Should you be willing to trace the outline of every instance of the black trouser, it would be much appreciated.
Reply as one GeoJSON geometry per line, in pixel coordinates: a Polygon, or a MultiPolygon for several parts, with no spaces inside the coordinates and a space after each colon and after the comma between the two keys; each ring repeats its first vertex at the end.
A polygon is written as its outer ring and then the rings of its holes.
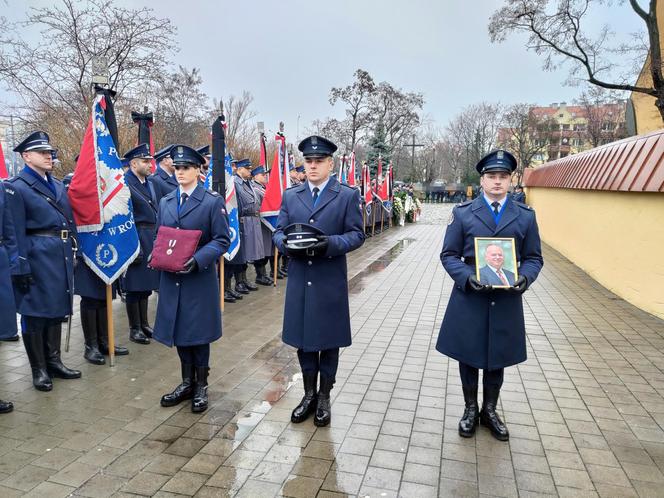
{"type": "Polygon", "coordinates": [[[177,346],[177,351],[183,365],[193,365],[196,367],[209,367],[210,348],[210,344],[201,344],[203,345],[187,346],[177,346]]]}
{"type": "Polygon", "coordinates": [[[136,303],[144,299],[148,299],[152,292],[153,291],[125,291],[125,301],[128,303],[136,303]]]}
{"type": "MultiPolygon", "coordinates": [[[[479,369],[460,362],[459,363],[459,368],[461,380],[464,387],[478,387],[479,369]]],[[[493,370],[483,370],[483,386],[491,386],[500,389],[503,383],[504,375],[504,368],[493,370]]]]}
{"type": "Polygon", "coordinates": [[[334,348],[320,351],[306,352],[299,348],[297,352],[302,372],[316,373],[320,372],[321,374],[330,378],[334,378],[336,376],[339,359],[339,348],[334,348]]]}
{"type": "Polygon", "coordinates": [[[22,330],[22,334],[40,333],[45,334],[47,329],[51,326],[62,323],[63,318],[50,318],[21,315],[22,330]]]}
{"type": "Polygon", "coordinates": [[[106,299],[102,300],[93,298],[85,297],[81,297],[80,305],[82,309],[96,310],[106,308],[106,299]]]}

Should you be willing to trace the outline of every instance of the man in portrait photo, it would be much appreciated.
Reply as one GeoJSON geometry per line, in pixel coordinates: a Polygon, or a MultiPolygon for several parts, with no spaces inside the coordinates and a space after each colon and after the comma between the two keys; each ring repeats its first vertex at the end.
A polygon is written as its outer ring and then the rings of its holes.
{"type": "Polygon", "coordinates": [[[480,268],[480,283],[488,285],[499,286],[509,286],[514,285],[515,279],[514,273],[503,268],[504,262],[504,255],[502,247],[496,244],[489,244],[485,249],[484,253],[486,265],[480,268]]]}

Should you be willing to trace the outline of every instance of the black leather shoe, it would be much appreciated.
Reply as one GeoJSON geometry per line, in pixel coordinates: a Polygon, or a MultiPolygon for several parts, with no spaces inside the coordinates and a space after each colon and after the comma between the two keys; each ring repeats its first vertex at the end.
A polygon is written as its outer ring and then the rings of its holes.
{"type": "Polygon", "coordinates": [[[465,408],[463,416],[459,422],[458,427],[459,436],[468,438],[473,436],[479,423],[479,408],[477,398],[477,393],[478,389],[475,385],[474,387],[463,387],[463,391],[465,403],[465,408]]]}
{"type": "Polygon", "coordinates": [[[235,289],[236,292],[246,295],[250,293],[249,289],[245,286],[244,282],[241,281],[236,284],[235,289]]]}
{"type": "Polygon", "coordinates": [[[74,379],[82,377],[81,371],[68,368],[61,362],[61,334],[62,324],[59,323],[48,326],[45,344],[46,367],[48,374],[52,377],[64,379],[74,379]]]}
{"type": "Polygon", "coordinates": [[[304,389],[305,393],[300,403],[293,411],[291,417],[291,422],[296,423],[300,423],[306,420],[311,414],[315,412],[318,400],[316,391],[317,389],[317,373],[312,373],[304,372],[303,377],[304,389]]]}
{"type": "Polygon", "coordinates": [[[227,289],[224,293],[224,302],[231,303],[235,303],[237,300],[227,289]]]}
{"type": "Polygon", "coordinates": [[[320,379],[320,386],[318,394],[318,401],[314,419],[314,424],[318,427],[324,427],[330,424],[331,419],[331,415],[330,392],[333,386],[335,379],[333,378],[327,377],[321,374],[320,379]]]}
{"type": "Polygon", "coordinates": [[[499,395],[501,389],[494,387],[489,387],[485,386],[484,389],[482,409],[480,413],[480,423],[489,429],[494,437],[501,441],[509,441],[509,433],[505,425],[499,417],[496,408],[499,395]]]}
{"type": "Polygon", "coordinates": [[[230,286],[228,288],[228,292],[237,300],[241,300],[243,299],[243,295],[240,293],[236,291],[230,286]]]}
{"type": "Polygon", "coordinates": [[[265,275],[261,275],[256,277],[256,281],[255,279],[256,284],[267,286],[271,286],[274,282],[265,275]]]}
{"type": "Polygon", "coordinates": [[[182,383],[179,385],[170,393],[163,395],[160,402],[161,406],[166,407],[174,406],[185,400],[192,398],[194,390],[193,388],[194,378],[194,365],[181,364],[182,378],[182,383]]]}
{"type": "Polygon", "coordinates": [[[152,338],[153,334],[153,329],[150,327],[148,319],[148,299],[149,298],[145,297],[140,299],[139,303],[139,307],[140,327],[144,335],[149,338],[152,338]]]}
{"type": "Polygon", "coordinates": [[[259,287],[255,285],[247,280],[246,273],[246,271],[243,271],[241,275],[242,283],[249,291],[257,291],[259,287]]]}
{"type": "Polygon", "coordinates": [[[98,344],[97,317],[96,309],[83,308],[82,305],[80,309],[81,324],[83,332],[85,344],[84,358],[90,363],[98,365],[102,365],[106,363],[103,355],[99,350],[98,344]]]}
{"type": "Polygon", "coordinates": [[[140,344],[149,344],[150,340],[143,332],[141,328],[140,309],[139,302],[126,302],[126,308],[130,330],[129,331],[129,337],[131,341],[140,344]]]}
{"type": "Polygon", "coordinates": [[[283,279],[288,277],[288,274],[284,270],[280,268],[277,272],[277,278],[279,279],[283,279]]]}
{"type": "Polygon", "coordinates": [[[44,341],[41,331],[26,330],[23,336],[23,342],[31,367],[33,381],[33,385],[37,390],[44,391],[51,391],[53,387],[52,381],[46,369],[45,352],[44,341]]]}
{"type": "Polygon", "coordinates": [[[208,377],[209,367],[205,366],[206,367],[195,367],[196,374],[196,378],[194,386],[194,391],[192,401],[191,411],[194,413],[199,413],[208,409],[208,377]]]}
{"type": "MultiPolygon", "coordinates": [[[[108,332],[106,312],[106,307],[95,310],[97,313],[97,325],[98,335],[97,340],[100,353],[106,356],[109,356],[108,339],[108,332]]],[[[115,345],[114,352],[116,356],[121,356],[128,355],[129,351],[126,347],[115,345]]]]}
{"type": "Polygon", "coordinates": [[[12,402],[0,400],[0,413],[7,413],[12,412],[14,407],[12,402]]]}
{"type": "Polygon", "coordinates": [[[131,341],[136,343],[145,345],[150,344],[150,338],[147,337],[140,328],[135,328],[137,329],[132,328],[129,332],[129,337],[131,341]]]}

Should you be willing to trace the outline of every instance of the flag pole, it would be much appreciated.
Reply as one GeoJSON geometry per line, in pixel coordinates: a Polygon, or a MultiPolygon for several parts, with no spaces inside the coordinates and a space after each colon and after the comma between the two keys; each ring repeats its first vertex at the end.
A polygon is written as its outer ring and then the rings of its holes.
{"type": "Polygon", "coordinates": [[[381,226],[380,233],[384,232],[383,231],[384,223],[384,211],[385,209],[381,199],[381,226]]]}
{"type": "Polygon", "coordinates": [[[112,304],[112,286],[107,284],[106,287],[106,312],[107,326],[108,336],[109,362],[109,366],[111,367],[115,366],[115,354],[114,331],[113,311],[112,304]]]}
{"type": "Polygon", "coordinates": [[[374,205],[372,209],[372,238],[375,234],[375,216],[376,214],[375,203],[373,200],[373,192],[372,195],[372,205],[374,205]]]}
{"type": "Polygon", "coordinates": [[[219,274],[220,296],[220,302],[221,310],[223,313],[225,306],[224,296],[225,294],[224,261],[224,256],[222,255],[219,259],[219,274]]]}

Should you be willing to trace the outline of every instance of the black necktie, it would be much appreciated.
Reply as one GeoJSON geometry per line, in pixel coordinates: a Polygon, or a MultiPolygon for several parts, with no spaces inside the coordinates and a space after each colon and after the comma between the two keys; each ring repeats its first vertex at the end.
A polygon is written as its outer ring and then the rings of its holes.
{"type": "Polygon", "coordinates": [[[181,195],[181,199],[180,206],[183,206],[186,201],[188,198],[188,194],[186,193],[182,193],[181,195]]]}
{"type": "Polygon", "coordinates": [[[490,205],[494,208],[493,211],[495,215],[498,215],[500,210],[500,203],[496,201],[495,201],[490,205]]]}
{"type": "Polygon", "coordinates": [[[318,199],[319,193],[319,189],[318,187],[314,187],[312,191],[313,191],[313,204],[316,205],[318,199]]]}

